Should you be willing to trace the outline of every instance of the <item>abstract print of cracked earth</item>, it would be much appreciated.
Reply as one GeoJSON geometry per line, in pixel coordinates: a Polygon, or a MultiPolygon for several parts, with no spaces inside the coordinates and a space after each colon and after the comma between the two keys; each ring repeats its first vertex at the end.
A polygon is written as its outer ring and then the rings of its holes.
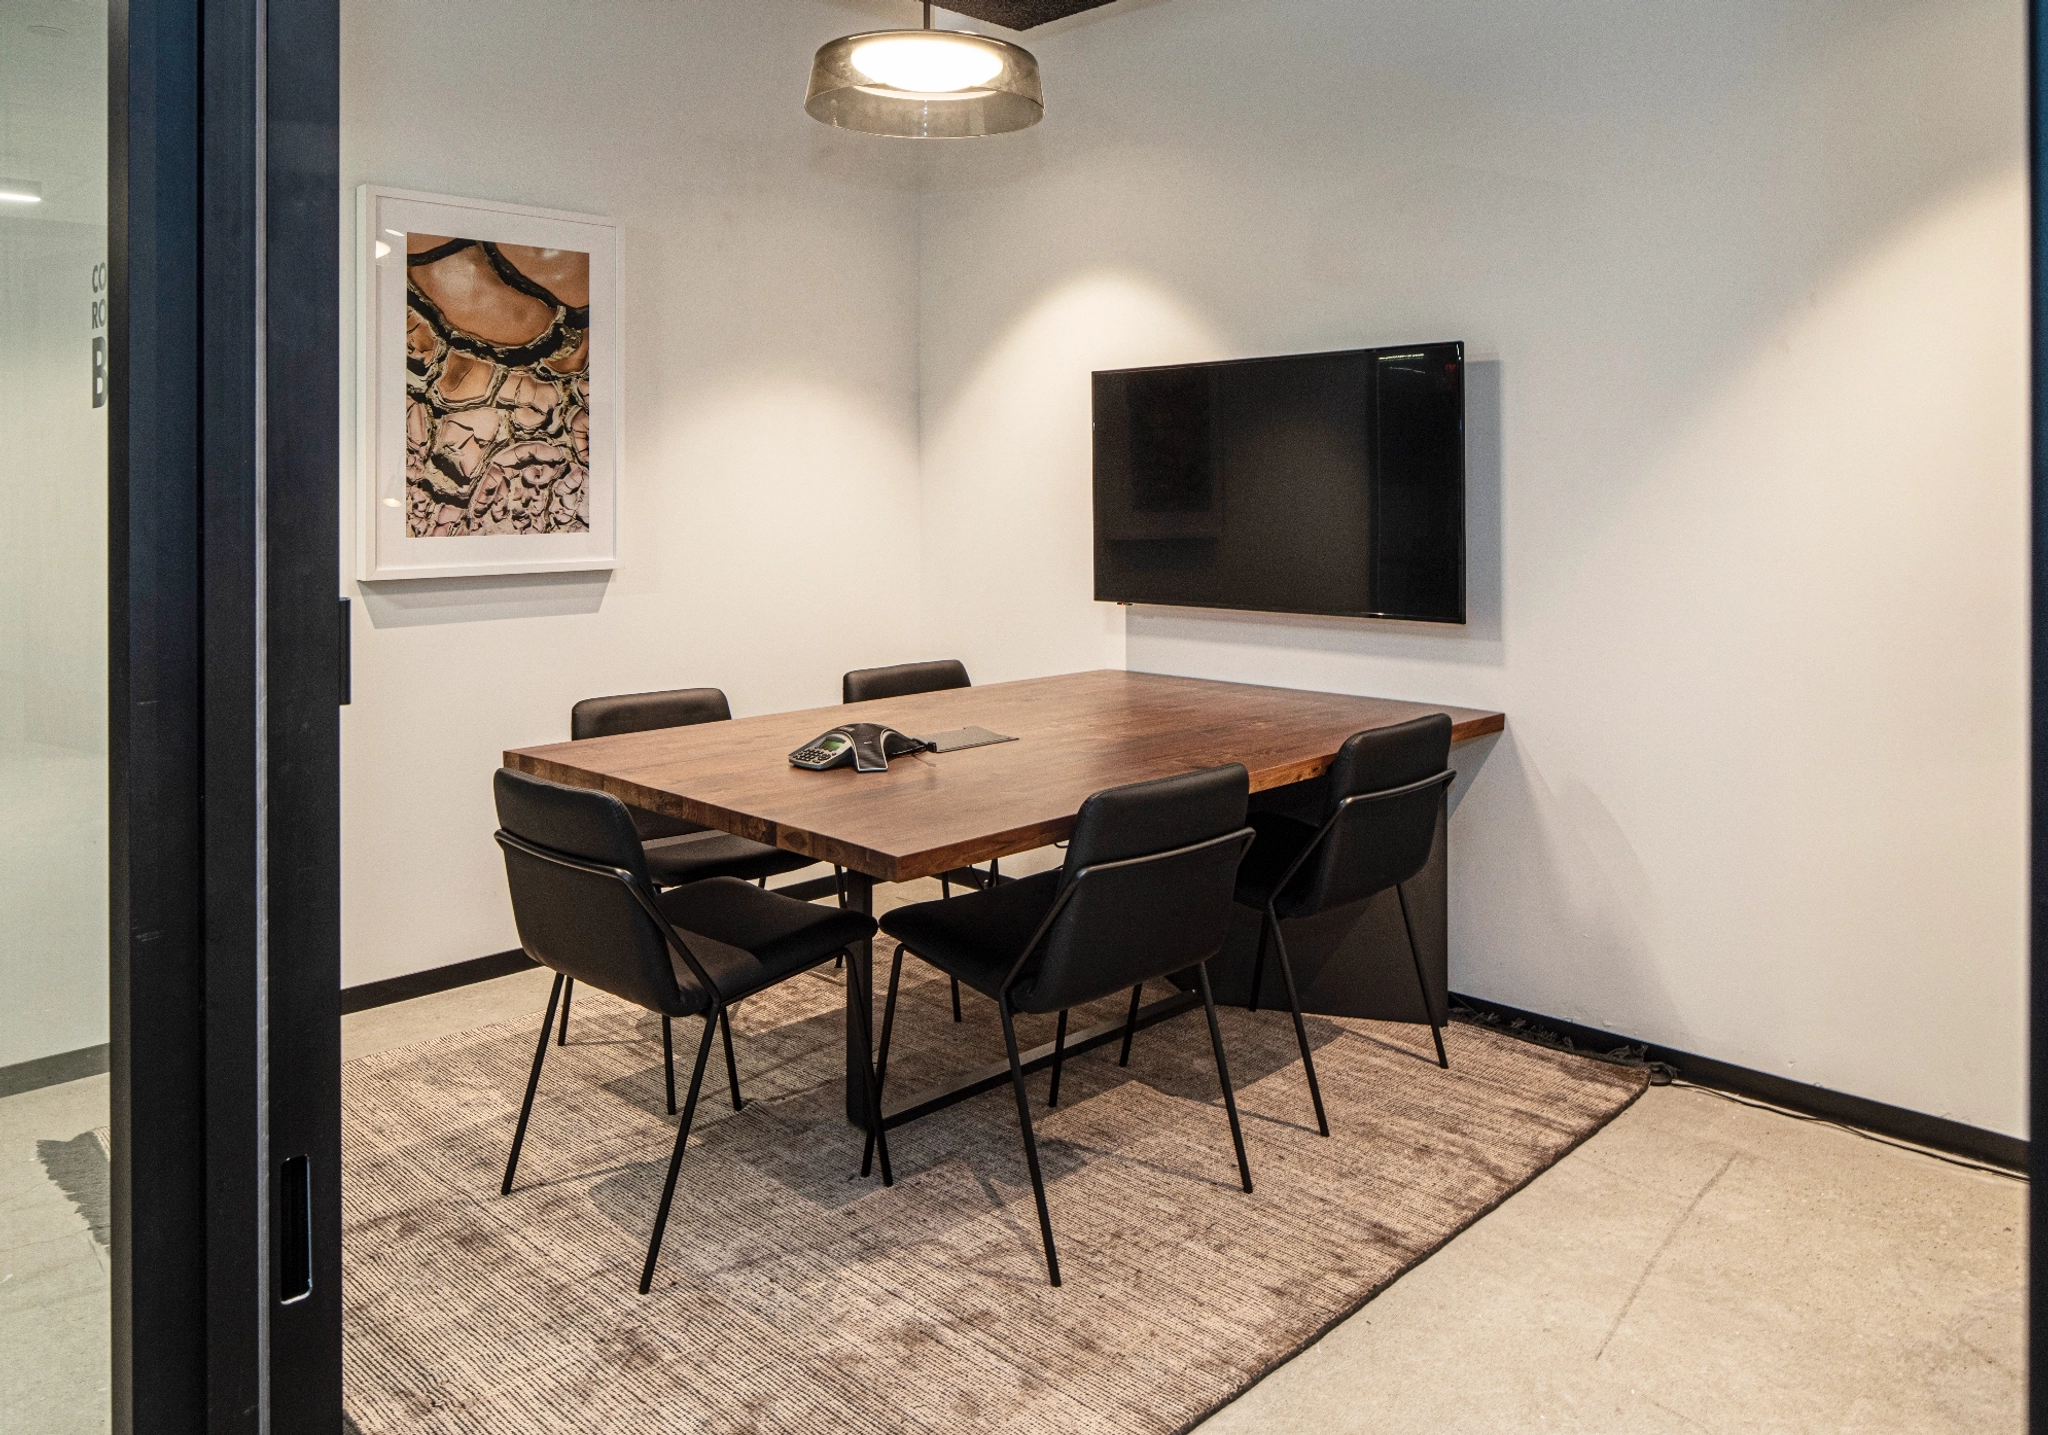
{"type": "Polygon", "coordinates": [[[588,253],[411,233],[407,238],[407,303],[406,514],[408,535],[421,537],[582,532],[589,529],[589,257],[588,253]]]}

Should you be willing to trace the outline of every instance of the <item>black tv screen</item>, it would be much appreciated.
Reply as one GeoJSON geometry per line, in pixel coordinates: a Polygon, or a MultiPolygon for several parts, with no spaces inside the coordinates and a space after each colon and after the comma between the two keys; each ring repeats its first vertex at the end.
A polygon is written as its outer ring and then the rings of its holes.
{"type": "Polygon", "coordinates": [[[1099,601],[1392,618],[1449,623],[1465,622],[1463,345],[1445,343],[1097,373],[1093,375],[1095,596],[1099,601]]]}

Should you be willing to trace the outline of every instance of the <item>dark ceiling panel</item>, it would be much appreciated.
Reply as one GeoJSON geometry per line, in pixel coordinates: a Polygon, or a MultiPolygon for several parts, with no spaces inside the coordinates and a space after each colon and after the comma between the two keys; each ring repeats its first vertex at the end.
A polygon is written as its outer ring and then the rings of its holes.
{"type": "Polygon", "coordinates": [[[1113,0],[941,0],[945,9],[1012,30],[1023,30],[1108,4],[1113,0]]]}

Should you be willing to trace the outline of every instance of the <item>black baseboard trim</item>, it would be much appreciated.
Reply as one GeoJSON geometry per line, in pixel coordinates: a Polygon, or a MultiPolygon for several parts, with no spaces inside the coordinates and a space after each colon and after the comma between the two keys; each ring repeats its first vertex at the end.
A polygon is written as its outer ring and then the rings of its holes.
{"type": "Polygon", "coordinates": [[[106,1043],[96,1046],[52,1055],[0,1068],[0,1098],[16,1095],[105,1073],[110,1070],[110,1048],[106,1043]]]}
{"type": "Polygon", "coordinates": [[[341,1011],[345,1015],[450,990],[532,969],[537,965],[522,950],[514,949],[462,962],[375,982],[344,988],[341,994],[341,1011]]]}
{"type": "Polygon", "coordinates": [[[1643,1061],[1668,1065],[1684,1080],[1914,1144],[2023,1174],[2028,1166],[2029,1142],[2023,1139],[1694,1054],[1638,1040],[1464,994],[1452,993],[1451,1000],[1476,1012],[1546,1031],[1591,1054],[1608,1054],[1628,1048],[1643,1061]]]}
{"type": "MultiPolygon", "coordinates": [[[[1640,1062],[1669,1065],[1684,1080],[2024,1174],[2028,1164],[2029,1142],[2023,1139],[1632,1038],[1454,991],[1451,1000],[1475,1012],[1546,1031],[1589,1053],[1606,1055],[1626,1048],[1640,1062]]],[[[347,1014],[454,989],[531,969],[537,964],[517,949],[342,990],[341,1011],[347,1014]]],[[[0,1069],[0,1097],[107,1071],[107,1048],[102,1046],[0,1069]]],[[[829,893],[832,878],[820,879],[829,893]]]]}

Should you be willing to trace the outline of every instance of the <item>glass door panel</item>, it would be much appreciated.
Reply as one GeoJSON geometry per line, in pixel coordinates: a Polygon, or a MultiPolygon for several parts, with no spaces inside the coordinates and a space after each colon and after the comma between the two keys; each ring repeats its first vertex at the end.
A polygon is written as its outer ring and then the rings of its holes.
{"type": "Polygon", "coordinates": [[[110,1428],[109,1279],[107,593],[107,13],[87,0],[0,0],[0,1353],[0,1429],[59,1435],[110,1428]]]}

